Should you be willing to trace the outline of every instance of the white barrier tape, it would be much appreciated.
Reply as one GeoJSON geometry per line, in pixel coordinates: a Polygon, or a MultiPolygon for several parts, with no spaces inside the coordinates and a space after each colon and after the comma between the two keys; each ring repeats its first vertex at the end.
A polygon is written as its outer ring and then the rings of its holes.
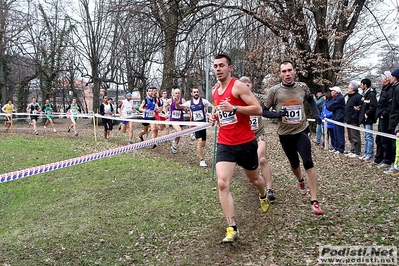
{"type": "Polygon", "coordinates": [[[118,117],[108,116],[103,116],[95,114],[94,116],[99,118],[112,119],[112,120],[125,121],[140,123],[147,123],[162,124],[171,125],[176,124],[176,125],[195,126],[201,125],[205,122],[197,122],[183,121],[179,121],[159,120],[150,120],[142,118],[140,119],[134,119],[136,118],[130,119],[118,117]]]}
{"type": "Polygon", "coordinates": [[[144,141],[125,146],[83,156],[71,159],[29,168],[23,170],[6,173],[0,175],[0,183],[3,183],[19,179],[60,169],[72,166],[107,157],[134,150],[148,146],[171,140],[177,137],[192,133],[212,126],[208,123],[203,123],[195,127],[191,127],[187,129],[164,136],[157,138],[144,141]]]}
{"type": "Polygon", "coordinates": [[[340,122],[326,118],[325,119],[326,121],[335,124],[348,128],[359,130],[359,131],[371,133],[375,135],[379,135],[385,137],[397,140],[399,138],[395,135],[382,132],[372,130],[359,127],[360,126],[355,126],[340,122]]]}

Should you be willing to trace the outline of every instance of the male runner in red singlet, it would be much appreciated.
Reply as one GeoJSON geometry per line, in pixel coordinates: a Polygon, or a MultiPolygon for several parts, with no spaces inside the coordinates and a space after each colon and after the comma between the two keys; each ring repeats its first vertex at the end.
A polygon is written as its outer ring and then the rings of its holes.
{"type": "Polygon", "coordinates": [[[230,58],[226,55],[220,54],[215,57],[213,68],[220,84],[213,89],[213,100],[216,107],[216,115],[212,115],[209,121],[213,126],[217,119],[220,127],[218,135],[218,142],[216,160],[216,172],[218,180],[219,197],[223,212],[226,218],[228,225],[225,238],[223,240],[224,243],[233,242],[238,235],[238,231],[234,213],[234,203],[232,195],[230,191],[230,185],[236,164],[242,166],[246,175],[249,180],[259,191],[262,210],[265,212],[269,209],[269,204],[266,195],[264,179],[259,176],[258,165],[257,147],[258,147],[256,138],[250,126],[250,115],[260,115],[262,110],[260,105],[250,89],[242,82],[232,77],[231,75],[233,68],[230,58]]]}

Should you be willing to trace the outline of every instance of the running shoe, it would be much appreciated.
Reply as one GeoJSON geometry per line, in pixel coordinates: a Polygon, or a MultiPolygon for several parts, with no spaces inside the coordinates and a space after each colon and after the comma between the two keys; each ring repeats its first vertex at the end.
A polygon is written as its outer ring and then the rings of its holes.
{"type": "Polygon", "coordinates": [[[316,215],[324,215],[324,211],[320,208],[320,206],[318,202],[314,202],[312,205],[312,212],[316,215]]]}
{"type": "Polygon", "coordinates": [[[354,154],[353,153],[348,156],[350,158],[356,158],[360,155],[354,154]]]}
{"type": "Polygon", "coordinates": [[[67,132],[70,132],[71,128],[69,126],[67,132]]]}
{"type": "Polygon", "coordinates": [[[36,130],[35,135],[39,135],[39,134],[36,130]]]}
{"type": "Polygon", "coordinates": [[[30,128],[32,124],[33,123],[29,122],[28,128],[30,128]]]}
{"type": "Polygon", "coordinates": [[[388,170],[384,171],[384,173],[390,175],[395,174],[399,172],[399,170],[398,170],[392,165],[388,170]]]}
{"type": "Polygon", "coordinates": [[[389,164],[382,163],[378,165],[377,168],[380,169],[388,169],[392,166],[389,164]]]}
{"type": "Polygon", "coordinates": [[[129,140],[128,143],[128,145],[132,144],[132,141],[129,140]]]}
{"type": "Polygon", "coordinates": [[[196,140],[195,135],[193,132],[190,136],[190,138],[192,141],[196,140]]]}
{"type": "Polygon", "coordinates": [[[177,154],[178,152],[178,148],[173,146],[171,146],[171,149],[173,154],[177,154]]]}
{"type": "Polygon", "coordinates": [[[267,192],[267,197],[270,203],[271,202],[276,200],[276,197],[274,191],[272,189],[268,189],[267,192]]]}
{"type": "Polygon", "coordinates": [[[305,182],[303,181],[301,182],[299,182],[298,184],[300,195],[301,193],[304,197],[307,193],[307,190],[305,186],[305,182]]]}
{"type": "Polygon", "coordinates": [[[144,141],[144,139],[141,135],[140,137],[139,135],[140,141],[144,141]]]}
{"type": "Polygon", "coordinates": [[[76,132],[75,135],[76,136],[80,135],[76,132]]]}
{"type": "Polygon", "coordinates": [[[53,129],[53,132],[56,133],[58,131],[55,129],[53,129]]]}
{"type": "Polygon", "coordinates": [[[224,239],[223,238],[223,243],[230,243],[234,242],[238,237],[239,233],[238,229],[237,231],[234,231],[233,227],[228,227],[226,230],[226,235],[224,239]]]}
{"type": "Polygon", "coordinates": [[[44,127],[44,131],[48,130],[47,129],[45,125],[44,127]]]}
{"type": "Polygon", "coordinates": [[[373,161],[367,165],[371,166],[369,167],[375,166],[379,166],[377,165],[381,164],[374,161],[373,161]]]}
{"type": "Polygon", "coordinates": [[[268,198],[267,197],[263,199],[259,198],[261,207],[263,211],[263,212],[267,212],[268,211],[270,206],[268,198]]]}
{"type": "Polygon", "coordinates": [[[203,160],[200,161],[200,166],[203,167],[207,167],[207,165],[205,161],[203,160]]]}
{"type": "Polygon", "coordinates": [[[151,149],[155,149],[157,146],[157,144],[154,144],[151,149]]]}
{"type": "Polygon", "coordinates": [[[119,130],[121,130],[122,124],[120,122],[118,129],[119,130]]]}
{"type": "Polygon", "coordinates": [[[370,157],[367,156],[362,160],[366,162],[370,162],[374,159],[371,157],[370,157]]]}

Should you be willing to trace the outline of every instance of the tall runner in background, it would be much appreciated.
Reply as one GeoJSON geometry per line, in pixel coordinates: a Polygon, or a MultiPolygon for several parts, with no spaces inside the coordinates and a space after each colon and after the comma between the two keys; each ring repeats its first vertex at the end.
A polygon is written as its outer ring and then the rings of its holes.
{"type": "MultiPolygon", "coordinates": [[[[257,150],[259,163],[262,171],[262,176],[265,180],[267,191],[267,197],[270,203],[276,199],[274,191],[272,189],[272,174],[271,167],[266,157],[266,139],[264,122],[262,116],[250,116],[250,121],[251,129],[253,130],[258,142],[258,148],[257,150]]],[[[252,82],[249,77],[240,77],[240,81],[244,82],[250,89],[252,92],[253,86],[252,82]]],[[[256,93],[254,93],[255,96],[260,103],[263,103],[265,99],[265,95],[256,93]]]]}
{"type": "MultiPolygon", "coordinates": [[[[169,115],[169,109],[165,110],[163,108],[168,99],[167,96],[167,92],[166,90],[162,90],[160,93],[159,102],[160,112],[157,112],[156,115],[156,120],[161,121],[165,121],[168,119],[169,115]]],[[[166,129],[165,132],[167,136],[169,133],[169,131],[170,125],[164,124],[158,124],[158,129],[163,132],[164,128],[166,129]]]]}
{"type": "MultiPolygon", "coordinates": [[[[181,105],[177,102],[176,105],[179,109],[182,106],[186,108],[191,111],[190,116],[190,121],[197,122],[206,122],[207,118],[206,114],[207,114],[208,107],[214,108],[214,106],[207,100],[201,97],[200,98],[200,93],[198,87],[193,87],[191,92],[192,98],[190,101],[187,101],[181,105]]],[[[206,129],[202,129],[194,133],[197,141],[197,154],[200,160],[200,167],[206,167],[207,165],[204,159],[203,152],[203,148],[205,147],[207,138],[206,133],[206,129]]]]}
{"type": "MultiPolygon", "coordinates": [[[[153,87],[149,87],[147,90],[147,94],[145,98],[142,102],[139,108],[139,111],[143,113],[143,118],[149,122],[143,123],[142,122],[143,128],[144,129],[140,132],[139,137],[141,141],[144,141],[143,135],[148,133],[148,129],[150,125],[151,132],[151,136],[153,139],[157,137],[158,133],[158,129],[156,124],[154,123],[150,123],[150,121],[155,121],[156,117],[156,113],[160,112],[159,111],[158,104],[158,100],[156,96],[157,90],[153,87]]],[[[155,143],[152,147],[152,149],[156,148],[157,146],[155,143]]]]}
{"type": "Polygon", "coordinates": [[[49,99],[46,99],[44,107],[43,108],[44,113],[45,111],[46,121],[44,127],[45,132],[47,129],[48,124],[50,124],[51,128],[52,128],[53,132],[57,132],[57,131],[54,126],[53,120],[52,119],[52,115],[55,109],[53,105],[51,104],[49,99]]]}
{"type": "Polygon", "coordinates": [[[81,108],[79,107],[77,103],[77,99],[74,97],[72,100],[71,104],[66,108],[66,113],[68,114],[71,121],[71,125],[68,127],[68,131],[69,133],[72,127],[74,130],[75,136],[77,136],[79,135],[77,131],[77,124],[76,122],[78,118],[78,114],[81,112],[81,108]]]}
{"type": "MultiPolygon", "coordinates": [[[[181,105],[186,102],[185,101],[182,97],[181,99],[181,93],[180,89],[175,88],[173,92],[173,95],[171,99],[167,100],[163,107],[163,111],[166,113],[167,108],[170,108],[169,113],[169,120],[172,121],[184,121],[184,113],[183,107],[179,108],[175,105],[176,102],[181,105]]],[[[180,137],[176,137],[172,142],[171,150],[174,155],[178,152],[178,144],[180,140],[180,137]]],[[[172,127],[178,132],[182,131],[182,130],[181,126],[177,124],[173,124],[172,127]]]]}
{"type": "Polygon", "coordinates": [[[11,130],[12,126],[12,113],[15,112],[14,105],[13,105],[11,100],[8,100],[6,104],[2,107],[2,111],[5,113],[5,117],[6,121],[4,123],[6,127],[6,132],[9,132],[11,130]]]}
{"type": "Polygon", "coordinates": [[[41,111],[41,107],[40,106],[37,102],[35,97],[33,97],[32,100],[32,102],[28,104],[27,109],[26,109],[29,114],[30,112],[30,118],[31,120],[30,125],[32,125],[36,136],[38,133],[36,126],[37,120],[41,111]]]}
{"type": "MultiPolygon", "coordinates": [[[[118,109],[119,115],[120,113],[121,118],[130,119],[134,119],[133,114],[137,112],[135,108],[134,107],[132,99],[132,95],[130,92],[125,95],[126,98],[120,102],[118,109]]],[[[133,122],[131,121],[122,121],[121,130],[124,134],[126,131],[127,124],[129,129],[128,144],[132,144],[133,132],[133,122]]]]}

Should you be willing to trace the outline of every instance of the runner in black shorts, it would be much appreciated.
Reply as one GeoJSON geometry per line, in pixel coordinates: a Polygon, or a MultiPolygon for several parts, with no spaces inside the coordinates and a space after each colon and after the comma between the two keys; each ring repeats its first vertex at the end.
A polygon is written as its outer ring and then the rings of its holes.
{"type": "Polygon", "coordinates": [[[307,191],[300,166],[298,153],[301,156],[306,173],[310,192],[312,212],[316,215],[323,215],[324,213],[317,199],[317,189],[318,177],[312,160],[311,151],[311,144],[309,134],[308,122],[305,113],[304,102],[307,101],[317,122],[321,123],[319,111],[307,85],[301,82],[295,82],[296,70],[293,63],[289,61],[285,61],[280,64],[280,70],[279,75],[282,81],[281,83],[271,88],[265,101],[262,116],[270,118],[278,118],[278,133],[282,147],[286,155],[290,162],[292,172],[294,173],[298,181],[299,190],[302,195],[306,195],[307,191]],[[271,107],[275,107],[276,112],[270,110],[271,107]]]}

